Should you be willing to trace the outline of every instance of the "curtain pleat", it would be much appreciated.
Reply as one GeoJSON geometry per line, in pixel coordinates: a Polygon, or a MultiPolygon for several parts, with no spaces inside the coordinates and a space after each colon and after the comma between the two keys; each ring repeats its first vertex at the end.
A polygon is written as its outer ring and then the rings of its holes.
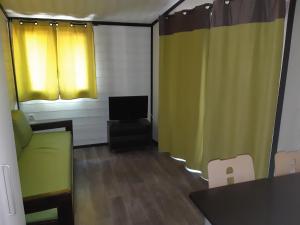
{"type": "Polygon", "coordinates": [[[18,21],[13,21],[12,26],[13,47],[15,66],[16,80],[18,91],[18,97],[20,102],[38,99],[51,100],[55,100],[59,97],[57,73],[57,65],[56,38],[55,29],[46,22],[39,22],[37,25],[33,23],[24,23],[22,24],[18,21]]]}
{"type": "Polygon", "coordinates": [[[160,67],[159,90],[159,146],[160,150],[170,152],[172,156],[179,158],[185,159],[188,167],[193,168],[200,169],[202,154],[203,138],[204,99],[205,77],[208,57],[209,35],[209,11],[203,5],[191,13],[184,16],[185,12],[180,12],[175,15],[174,24],[171,18],[166,19],[162,18],[164,26],[169,27],[167,30],[161,29],[160,44],[160,67]],[[197,15],[203,20],[194,20],[197,15]]]}
{"type": "Polygon", "coordinates": [[[281,65],[281,54],[283,39],[283,33],[284,19],[269,23],[255,23],[232,26],[226,28],[222,27],[212,28],[210,32],[209,63],[206,84],[206,97],[205,116],[205,150],[202,161],[202,170],[206,176],[208,162],[215,159],[222,159],[231,158],[241,154],[248,154],[252,156],[254,162],[254,166],[257,178],[261,178],[267,176],[269,163],[276,109],[281,65]]]}
{"type": "MultiPolygon", "coordinates": [[[[160,42],[161,46],[159,102],[159,145],[161,150],[170,152],[173,156],[186,159],[188,167],[203,171],[203,177],[207,177],[207,165],[210,160],[231,158],[241,154],[248,154],[252,156],[257,178],[265,177],[268,171],[278,92],[281,66],[285,9],[285,0],[255,0],[233,1],[215,0],[213,5],[210,19],[211,23],[209,29],[198,29],[187,27],[182,31],[174,29],[175,24],[167,26],[173,21],[177,21],[170,16],[161,20],[162,28],[165,32],[161,31],[160,42]],[[198,33],[198,37],[194,36],[194,42],[188,38],[198,33]],[[205,30],[206,38],[202,38],[205,30]]],[[[180,18],[193,13],[186,11],[180,18]]],[[[173,16],[179,18],[179,13],[173,16]]]]}
{"type": "Polygon", "coordinates": [[[58,67],[59,87],[61,99],[91,98],[97,98],[96,73],[94,55],[94,48],[93,29],[91,23],[85,26],[81,25],[70,25],[70,23],[60,23],[57,29],[57,49],[58,67]]]}

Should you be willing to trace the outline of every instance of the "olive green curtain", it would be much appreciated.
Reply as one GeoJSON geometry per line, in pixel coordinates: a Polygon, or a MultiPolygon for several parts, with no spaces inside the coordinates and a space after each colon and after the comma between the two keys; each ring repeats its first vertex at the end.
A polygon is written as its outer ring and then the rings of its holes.
{"type": "MultiPolygon", "coordinates": [[[[212,8],[210,20],[210,29],[206,30],[206,40],[198,37],[197,45],[187,38],[196,31],[178,32],[172,36],[182,36],[180,44],[167,48],[171,43],[171,38],[161,35],[160,40],[162,44],[160,65],[159,112],[159,143],[160,149],[170,152],[173,156],[186,159],[188,167],[203,171],[203,177],[207,177],[207,165],[210,160],[231,158],[241,154],[248,154],[252,156],[257,178],[265,177],[268,171],[278,92],[282,52],[285,9],[285,0],[256,0],[234,1],[215,0],[212,8]],[[186,48],[199,53],[192,55],[186,48]],[[207,46],[199,49],[199,45],[207,46]],[[195,68],[191,73],[190,68],[195,68]],[[177,46],[185,46],[181,48],[177,46]]],[[[182,17],[194,12],[192,10],[185,12],[182,17]]],[[[170,24],[170,16],[167,20],[170,24]]]]}
{"type": "Polygon", "coordinates": [[[210,160],[231,158],[241,154],[249,154],[253,158],[256,177],[261,178],[267,176],[269,165],[273,131],[275,121],[276,107],[280,77],[282,48],[283,44],[284,16],[284,10],[285,2],[276,0],[272,1],[259,0],[251,1],[233,1],[226,5],[224,1],[216,0],[212,12],[212,22],[210,32],[209,60],[206,84],[206,94],[204,137],[204,150],[201,166],[205,177],[207,173],[207,164],[210,160]]]}
{"type": "Polygon", "coordinates": [[[185,159],[188,167],[200,169],[202,154],[202,148],[203,144],[202,139],[203,133],[204,103],[205,77],[207,65],[209,41],[209,12],[204,5],[196,8],[193,12],[182,16],[185,12],[180,12],[167,19],[161,17],[160,26],[160,57],[159,100],[159,147],[161,151],[169,152],[175,157],[185,159]]]}

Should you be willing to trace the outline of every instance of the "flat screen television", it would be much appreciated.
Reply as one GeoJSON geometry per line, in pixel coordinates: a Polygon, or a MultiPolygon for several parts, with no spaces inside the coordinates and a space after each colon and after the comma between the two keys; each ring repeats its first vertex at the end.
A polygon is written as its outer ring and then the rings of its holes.
{"type": "Polygon", "coordinates": [[[115,120],[126,121],[135,120],[143,118],[147,118],[148,110],[148,96],[123,96],[121,97],[109,97],[109,119],[111,120],[115,120]]]}

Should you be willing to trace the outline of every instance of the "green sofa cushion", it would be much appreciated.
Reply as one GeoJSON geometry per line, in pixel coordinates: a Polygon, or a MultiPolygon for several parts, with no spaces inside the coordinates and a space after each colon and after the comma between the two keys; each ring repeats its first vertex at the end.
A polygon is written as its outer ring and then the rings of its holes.
{"type": "Polygon", "coordinates": [[[61,132],[34,133],[31,140],[27,146],[26,146],[18,160],[20,175],[21,185],[23,197],[27,197],[36,195],[65,190],[71,190],[72,177],[71,164],[71,139],[71,132],[61,132]]]}
{"type": "Polygon", "coordinates": [[[21,154],[22,150],[22,148],[18,137],[15,133],[15,144],[16,148],[17,158],[19,158],[21,154]]]}
{"type": "Polygon", "coordinates": [[[27,224],[32,223],[44,221],[56,220],[58,218],[58,214],[57,209],[51,209],[49,210],[43,211],[35,213],[27,214],[26,215],[26,220],[27,224]]]}
{"type": "Polygon", "coordinates": [[[33,133],[31,127],[28,122],[23,112],[18,110],[13,110],[12,113],[13,124],[15,136],[18,140],[22,148],[24,148],[30,141],[33,133]]]}

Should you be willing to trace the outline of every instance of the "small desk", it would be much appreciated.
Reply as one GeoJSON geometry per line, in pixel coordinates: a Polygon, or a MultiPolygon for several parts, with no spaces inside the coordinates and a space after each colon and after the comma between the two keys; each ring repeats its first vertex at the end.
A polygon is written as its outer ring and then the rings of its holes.
{"type": "Polygon", "coordinates": [[[269,179],[265,179],[249,182],[220,187],[203,191],[196,192],[189,194],[192,200],[212,225],[300,225],[300,173],[296,174],[269,179]]]}

